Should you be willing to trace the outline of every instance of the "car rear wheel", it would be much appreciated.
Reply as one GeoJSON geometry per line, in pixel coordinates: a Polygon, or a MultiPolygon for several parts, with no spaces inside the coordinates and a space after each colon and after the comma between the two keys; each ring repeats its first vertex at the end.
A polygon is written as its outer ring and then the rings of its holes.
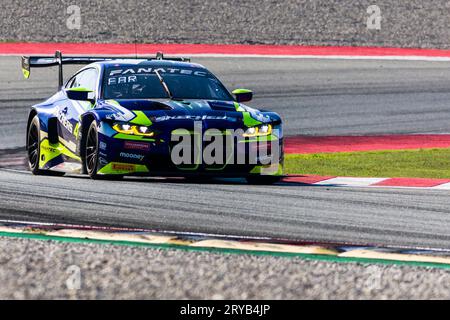
{"type": "Polygon", "coordinates": [[[38,175],[42,172],[39,168],[40,154],[40,128],[39,119],[36,115],[31,122],[28,129],[27,138],[27,144],[28,162],[30,170],[34,175],[38,175]]]}
{"type": "Polygon", "coordinates": [[[97,173],[98,161],[98,134],[97,125],[96,121],[93,121],[90,126],[87,132],[85,151],[84,163],[87,173],[91,178],[96,179],[99,177],[97,173]]]}
{"type": "Polygon", "coordinates": [[[28,162],[29,168],[33,175],[61,176],[62,176],[66,173],[53,171],[41,170],[39,167],[41,155],[40,145],[41,141],[40,134],[40,122],[38,116],[35,116],[30,123],[29,128],[27,134],[27,142],[26,146],[28,157],[28,162]]]}

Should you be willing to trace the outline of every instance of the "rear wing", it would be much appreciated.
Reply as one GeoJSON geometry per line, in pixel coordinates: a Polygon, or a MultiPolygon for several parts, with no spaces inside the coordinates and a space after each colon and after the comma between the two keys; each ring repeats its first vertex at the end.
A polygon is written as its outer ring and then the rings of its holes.
{"type": "Polygon", "coordinates": [[[162,52],[158,52],[155,57],[63,57],[61,52],[57,51],[54,56],[23,56],[21,61],[23,74],[26,79],[30,78],[32,68],[36,68],[59,67],[59,89],[63,87],[63,65],[86,65],[97,62],[128,59],[158,60],[165,60],[185,62],[190,62],[190,58],[177,57],[165,58],[162,52]]]}

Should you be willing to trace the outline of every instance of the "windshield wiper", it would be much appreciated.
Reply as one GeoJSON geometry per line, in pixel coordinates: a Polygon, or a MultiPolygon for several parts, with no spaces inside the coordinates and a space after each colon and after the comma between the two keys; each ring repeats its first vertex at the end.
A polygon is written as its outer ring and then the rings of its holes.
{"type": "Polygon", "coordinates": [[[160,82],[170,99],[173,100],[173,96],[169,88],[164,80],[164,79],[161,75],[158,70],[154,70],[155,73],[159,79],[160,82]]]}

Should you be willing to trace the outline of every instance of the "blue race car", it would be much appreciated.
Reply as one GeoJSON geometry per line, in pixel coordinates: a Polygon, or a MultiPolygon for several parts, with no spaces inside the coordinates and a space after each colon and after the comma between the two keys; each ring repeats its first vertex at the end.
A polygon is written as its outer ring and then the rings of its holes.
{"type": "Polygon", "coordinates": [[[45,102],[32,106],[28,117],[26,142],[30,170],[35,175],[75,173],[87,174],[93,179],[105,177],[121,177],[130,175],[204,177],[244,177],[251,183],[273,183],[279,181],[283,174],[283,142],[282,119],[275,113],[256,110],[243,104],[253,98],[251,90],[237,89],[231,94],[217,78],[204,67],[185,58],[166,58],[161,52],[152,58],[137,59],[112,57],[63,57],[59,51],[54,56],[44,57],[22,57],[22,67],[25,78],[29,78],[32,68],[59,66],[59,91],[45,102]],[[63,84],[63,65],[87,65],[63,84]]]}

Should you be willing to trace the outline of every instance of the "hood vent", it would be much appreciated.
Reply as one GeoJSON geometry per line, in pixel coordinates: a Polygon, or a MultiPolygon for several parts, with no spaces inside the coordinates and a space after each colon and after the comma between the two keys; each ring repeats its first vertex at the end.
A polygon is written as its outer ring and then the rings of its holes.
{"type": "Polygon", "coordinates": [[[119,103],[124,107],[130,110],[154,111],[164,110],[166,111],[174,109],[169,105],[158,101],[142,100],[119,100],[119,103]]]}
{"type": "Polygon", "coordinates": [[[225,102],[219,101],[215,101],[213,102],[208,102],[209,104],[211,109],[217,111],[237,111],[233,102],[225,102]]]}

